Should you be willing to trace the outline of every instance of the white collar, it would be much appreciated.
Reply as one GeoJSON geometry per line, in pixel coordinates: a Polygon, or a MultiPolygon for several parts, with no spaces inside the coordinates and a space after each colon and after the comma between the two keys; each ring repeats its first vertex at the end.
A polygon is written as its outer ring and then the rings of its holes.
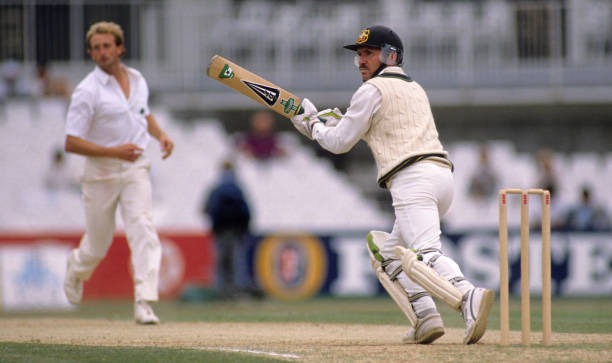
{"type": "MultiPolygon", "coordinates": [[[[111,75],[102,70],[100,67],[96,65],[94,70],[94,74],[95,76],[101,83],[106,84],[108,83],[111,77],[111,75]]],[[[135,76],[137,75],[137,72],[133,69],[124,65],[121,65],[126,71],[129,77],[130,75],[135,76]]]]}
{"type": "Polygon", "coordinates": [[[388,66],[381,70],[382,71],[378,74],[389,73],[396,73],[405,74],[402,68],[398,66],[388,66]]]}

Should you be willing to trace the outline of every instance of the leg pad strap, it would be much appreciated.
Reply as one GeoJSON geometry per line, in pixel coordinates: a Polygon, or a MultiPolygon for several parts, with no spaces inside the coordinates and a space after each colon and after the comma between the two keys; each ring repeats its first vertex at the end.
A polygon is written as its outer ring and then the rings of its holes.
{"type": "Polygon", "coordinates": [[[402,261],[403,271],[414,281],[420,285],[434,296],[443,301],[457,311],[461,311],[463,294],[450,282],[442,277],[434,270],[418,259],[417,254],[410,250],[396,245],[394,252],[398,258],[402,261]]]}

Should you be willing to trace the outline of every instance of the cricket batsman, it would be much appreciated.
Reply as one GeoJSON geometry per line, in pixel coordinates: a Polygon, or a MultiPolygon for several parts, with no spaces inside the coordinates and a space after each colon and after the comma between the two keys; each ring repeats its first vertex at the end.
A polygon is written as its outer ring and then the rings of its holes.
{"type": "Polygon", "coordinates": [[[412,326],[403,338],[403,343],[430,344],[444,334],[443,322],[432,297],[440,299],[462,314],[466,327],[463,344],[477,343],[486,331],[487,320],[494,300],[493,291],[475,286],[465,278],[459,266],[441,250],[440,218],[449,210],[453,195],[453,166],[439,139],[428,97],[422,87],[402,70],[403,45],[397,34],[386,26],[375,25],[361,30],[355,43],[343,47],[356,52],[355,63],[364,83],[354,93],[344,116],[337,108],[318,112],[315,106],[306,98],[302,101],[302,113],[291,119],[297,130],[329,151],[336,154],[348,152],[360,139],[365,140],[372,152],[377,166],[379,186],[388,190],[391,194],[396,221],[391,232],[371,231],[366,238],[372,265],[381,283],[408,318],[412,326]]]}

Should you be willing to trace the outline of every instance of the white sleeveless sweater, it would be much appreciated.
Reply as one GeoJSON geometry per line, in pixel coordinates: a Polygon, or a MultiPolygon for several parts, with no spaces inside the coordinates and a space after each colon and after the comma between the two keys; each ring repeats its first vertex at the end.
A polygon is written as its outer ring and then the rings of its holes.
{"type": "Polygon", "coordinates": [[[367,81],[378,89],[382,96],[382,104],[378,111],[372,115],[370,128],[363,137],[371,149],[377,165],[378,173],[377,179],[380,186],[385,187],[388,180],[399,170],[413,161],[420,160],[419,156],[432,156],[428,154],[436,154],[431,159],[449,166],[453,165],[446,158],[449,154],[444,150],[440,141],[426,93],[417,82],[396,77],[388,77],[389,73],[406,75],[400,67],[387,67],[384,73],[367,81]]]}

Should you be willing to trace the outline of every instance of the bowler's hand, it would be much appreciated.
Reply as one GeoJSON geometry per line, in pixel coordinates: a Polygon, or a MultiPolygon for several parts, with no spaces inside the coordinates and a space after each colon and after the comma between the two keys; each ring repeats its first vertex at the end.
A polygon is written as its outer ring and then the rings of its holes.
{"type": "Polygon", "coordinates": [[[162,134],[159,140],[161,148],[162,155],[162,159],[165,159],[171,155],[173,150],[174,145],[171,139],[166,136],[168,135],[162,134]]]}
{"type": "Polygon", "coordinates": [[[116,157],[120,159],[130,161],[132,162],[136,160],[142,155],[143,149],[133,144],[130,143],[126,144],[120,145],[113,148],[115,152],[116,157]]]}

